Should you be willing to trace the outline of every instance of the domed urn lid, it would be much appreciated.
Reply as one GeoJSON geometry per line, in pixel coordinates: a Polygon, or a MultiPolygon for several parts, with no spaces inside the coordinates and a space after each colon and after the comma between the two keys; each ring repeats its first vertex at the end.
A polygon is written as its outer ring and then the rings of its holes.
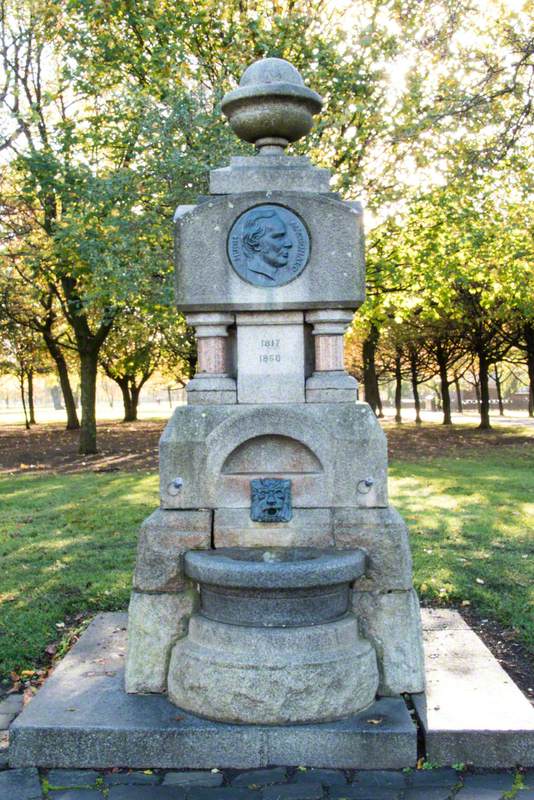
{"type": "Polygon", "coordinates": [[[286,60],[278,58],[266,58],[254,63],[245,70],[238,88],[226,94],[222,101],[222,109],[232,128],[239,138],[254,144],[265,153],[281,152],[290,142],[294,142],[308,134],[312,127],[314,115],[320,112],[322,105],[322,98],[317,93],[306,87],[298,70],[286,60]]]}

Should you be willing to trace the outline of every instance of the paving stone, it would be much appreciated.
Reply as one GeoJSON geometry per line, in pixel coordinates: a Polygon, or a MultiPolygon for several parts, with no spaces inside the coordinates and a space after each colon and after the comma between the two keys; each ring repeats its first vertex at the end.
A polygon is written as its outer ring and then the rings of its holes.
{"type": "Polygon", "coordinates": [[[47,777],[48,782],[51,787],[68,788],[94,786],[97,780],[100,776],[99,772],[87,770],[66,770],[58,769],[49,771],[47,777]]]}
{"type": "Polygon", "coordinates": [[[292,779],[294,783],[319,783],[330,786],[339,785],[343,785],[347,783],[346,777],[343,771],[339,770],[332,770],[310,769],[308,770],[298,770],[292,779]]]}
{"type": "Polygon", "coordinates": [[[241,786],[266,786],[272,784],[281,783],[285,781],[287,777],[287,770],[281,767],[279,768],[271,768],[245,771],[235,776],[231,781],[232,785],[241,786]]]}
{"type": "Polygon", "coordinates": [[[504,791],[497,789],[473,788],[469,789],[462,788],[457,795],[458,800],[501,800],[504,791]]]}
{"type": "Polygon", "coordinates": [[[290,784],[275,786],[270,786],[263,790],[263,800],[321,800],[323,797],[323,788],[321,783],[305,783],[301,784],[290,784]]]}
{"type": "Polygon", "coordinates": [[[452,787],[460,782],[460,778],[457,772],[451,768],[442,768],[430,770],[417,770],[406,775],[406,782],[408,787],[418,788],[421,787],[452,787]]]}
{"type": "MultiPolygon", "coordinates": [[[[199,788],[193,789],[187,792],[187,800],[261,800],[261,792],[250,790],[245,788],[223,787],[218,788],[199,788]]],[[[158,800],[155,796],[153,800],[158,800]]]]}
{"type": "Polygon", "coordinates": [[[134,784],[153,785],[159,783],[160,779],[160,775],[156,773],[149,773],[149,774],[139,771],[130,771],[132,772],[112,773],[104,774],[105,784],[110,785],[134,784]]]}
{"type": "Polygon", "coordinates": [[[10,694],[5,699],[0,702],[0,714],[8,713],[17,714],[20,712],[24,704],[24,699],[22,694],[10,694]]]}
{"type": "Polygon", "coordinates": [[[8,749],[6,748],[1,748],[0,746],[0,770],[6,769],[8,766],[9,762],[9,758],[8,749]]]}
{"type": "Polygon", "coordinates": [[[51,791],[47,796],[47,800],[103,800],[103,795],[98,791],[94,789],[68,789],[60,791],[51,791]]]}
{"type": "Polygon", "coordinates": [[[40,783],[37,770],[33,768],[27,768],[23,769],[18,769],[8,770],[0,773],[0,800],[41,800],[42,796],[40,783]]]}
{"type": "Polygon", "coordinates": [[[534,790],[528,789],[524,789],[526,790],[520,790],[516,796],[516,800],[534,800],[534,790]]]}
{"type": "Polygon", "coordinates": [[[163,786],[174,786],[191,787],[195,786],[204,787],[220,787],[223,781],[223,776],[222,772],[201,771],[182,771],[180,772],[168,772],[163,779],[163,786]]]}
{"type": "Polygon", "coordinates": [[[358,786],[376,786],[382,788],[400,789],[404,788],[406,782],[404,774],[400,772],[384,770],[374,770],[370,771],[359,771],[354,774],[353,781],[353,785],[358,786]]]}
{"type": "Polygon", "coordinates": [[[15,713],[9,712],[4,713],[0,713],[0,730],[7,730],[9,727],[12,721],[15,717],[15,713]]]}
{"type": "Polygon", "coordinates": [[[329,792],[329,796],[331,800],[398,800],[402,796],[400,792],[393,789],[382,788],[376,785],[360,786],[356,786],[352,785],[343,787],[339,786],[332,787],[329,792]]]}
{"type": "Polygon", "coordinates": [[[502,793],[511,790],[514,782],[515,774],[511,772],[500,773],[495,772],[493,773],[466,775],[464,778],[464,787],[470,789],[475,789],[479,788],[483,789],[500,790],[502,793]]]}
{"type": "MultiPolygon", "coordinates": [[[[161,786],[151,786],[151,787],[136,785],[122,785],[111,787],[107,800],[186,800],[186,791],[182,788],[170,786],[165,787],[161,786]]],[[[98,799],[101,800],[101,794],[98,799]]]]}
{"type": "Polygon", "coordinates": [[[412,697],[425,737],[427,758],[434,763],[451,765],[460,762],[471,763],[480,768],[508,768],[518,764],[534,767],[534,710],[529,702],[474,631],[470,629],[446,627],[442,629],[428,629],[424,632],[427,686],[425,694],[416,694],[412,697]]]}
{"type": "Polygon", "coordinates": [[[452,793],[452,788],[442,787],[441,788],[435,787],[426,787],[422,788],[408,789],[402,796],[404,800],[449,800],[452,793]]]}

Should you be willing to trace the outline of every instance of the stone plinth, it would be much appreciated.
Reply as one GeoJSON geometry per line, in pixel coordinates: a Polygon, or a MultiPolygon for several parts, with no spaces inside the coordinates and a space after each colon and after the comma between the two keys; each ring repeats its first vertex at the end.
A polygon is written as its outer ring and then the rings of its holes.
{"type": "Polygon", "coordinates": [[[214,767],[243,769],[286,764],[359,769],[400,768],[416,765],[416,730],[403,700],[399,698],[380,700],[367,710],[348,719],[316,725],[230,725],[200,719],[178,708],[162,694],[125,694],[124,689],[124,659],[126,648],[126,614],[109,613],[99,615],[17,719],[11,730],[10,758],[12,766],[34,765],[54,768],[99,768],[126,767],[143,769],[164,768],[210,769],[214,767]]]}

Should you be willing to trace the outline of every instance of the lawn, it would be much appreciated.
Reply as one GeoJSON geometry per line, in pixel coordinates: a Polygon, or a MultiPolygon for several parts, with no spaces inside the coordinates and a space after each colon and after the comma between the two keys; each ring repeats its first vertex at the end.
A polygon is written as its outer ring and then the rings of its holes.
{"type": "MultiPolygon", "coordinates": [[[[32,668],[42,660],[47,645],[61,637],[62,625],[76,614],[127,607],[139,523],[157,504],[157,476],[152,472],[105,474],[86,473],[73,474],[1,476],[0,490],[0,674],[32,668]]],[[[534,653],[534,448],[521,445],[469,453],[466,457],[433,458],[424,462],[397,460],[390,469],[390,497],[410,524],[416,585],[423,599],[445,605],[466,603],[517,632],[518,638],[534,653]]]]}

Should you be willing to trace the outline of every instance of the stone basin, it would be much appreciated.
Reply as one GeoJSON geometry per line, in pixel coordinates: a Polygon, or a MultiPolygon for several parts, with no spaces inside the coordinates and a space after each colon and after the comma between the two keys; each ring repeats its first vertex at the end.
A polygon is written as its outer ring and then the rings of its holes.
{"type": "Polygon", "coordinates": [[[200,613],[209,619],[236,625],[260,627],[289,627],[319,624],[341,618],[349,609],[350,584],[365,573],[366,555],[362,549],[338,551],[333,549],[290,548],[224,548],[210,551],[189,551],[185,557],[185,572],[200,585],[200,613]]]}

